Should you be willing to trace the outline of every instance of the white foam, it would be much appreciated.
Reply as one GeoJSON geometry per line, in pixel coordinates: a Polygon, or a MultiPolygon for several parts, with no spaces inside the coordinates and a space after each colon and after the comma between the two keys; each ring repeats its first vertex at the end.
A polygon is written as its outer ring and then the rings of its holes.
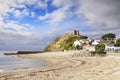
{"type": "Polygon", "coordinates": [[[0,70],[0,72],[3,72],[5,70],[0,70]]]}

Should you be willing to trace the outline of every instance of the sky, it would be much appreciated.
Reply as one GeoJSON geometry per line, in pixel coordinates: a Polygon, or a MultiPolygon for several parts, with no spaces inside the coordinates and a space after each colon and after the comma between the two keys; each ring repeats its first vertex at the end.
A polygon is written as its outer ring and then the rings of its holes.
{"type": "Polygon", "coordinates": [[[107,33],[115,33],[118,39],[120,36],[120,10],[119,6],[120,4],[120,0],[0,0],[0,50],[43,50],[46,45],[56,38],[75,29],[79,30],[81,35],[85,35],[91,38],[98,38],[107,33]]]}

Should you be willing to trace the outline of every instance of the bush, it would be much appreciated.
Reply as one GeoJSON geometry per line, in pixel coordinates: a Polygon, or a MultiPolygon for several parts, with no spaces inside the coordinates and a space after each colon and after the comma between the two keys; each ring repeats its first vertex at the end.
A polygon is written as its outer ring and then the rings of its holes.
{"type": "Polygon", "coordinates": [[[98,44],[96,47],[96,51],[92,51],[91,53],[95,55],[95,54],[99,54],[99,55],[103,54],[105,49],[105,45],[103,44],[98,44]]]}
{"type": "Polygon", "coordinates": [[[114,45],[114,46],[119,47],[120,45],[120,39],[118,39],[114,45]]]}

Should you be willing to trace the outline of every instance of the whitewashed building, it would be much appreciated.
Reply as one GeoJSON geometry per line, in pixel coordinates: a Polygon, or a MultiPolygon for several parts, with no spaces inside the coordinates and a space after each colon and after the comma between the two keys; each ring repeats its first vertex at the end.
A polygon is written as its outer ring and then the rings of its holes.
{"type": "Polygon", "coordinates": [[[80,40],[76,40],[73,45],[76,47],[77,45],[81,47],[83,49],[88,50],[88,49],[90,45],[89,43],[91,43],[86,39],[82,39],[80,40]]]}
{"type": "Polygon", "coordinates": [[[90,45],[88,49],[90,51],[95,51],[96,49],[96,45],[98,45],[100,41],[99,39],[95,39],[92,43],[91,47],[90,45]]]}
{"type": "Polygon", "coordinates": [[[88,51],[95,51],[95,49],[96,51],[95,46],[89,46],[88,51]]]}
{"type": "Polygon", "coordinates": [[[75,48],[77,45],[82,46],[82,43],[78,40],[77,39],[74,43],[75,48]]]}
{"type": "Polygon", "coordinates": [[[92,41],[92,45],[95,46],[99,44],[99,41],[98,43],[95,39],[93,43],[92,41]]]}
{"type": "Polygon", "coordinates": [[[105,50],[108,51],[120,51],[120,47],[110,46],[105,45],[105,50]]]}

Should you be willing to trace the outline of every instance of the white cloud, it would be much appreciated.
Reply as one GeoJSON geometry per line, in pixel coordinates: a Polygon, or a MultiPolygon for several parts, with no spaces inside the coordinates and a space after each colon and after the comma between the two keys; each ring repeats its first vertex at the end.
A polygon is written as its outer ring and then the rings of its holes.
{"type": "Polygon", "coordinates": [[[26,8],[26,6],[22,4],[18,4],[16,0],[3,0],[5,1],[1,0],[0,1],[0,14],[4,16],[8,16],[8,13],[12,13],[13,12],[15,8],[26,8]]]}
{"type": "MultiPolygon", "coordinates": [[[[86,28],[89,28],[91,33],[91,34],[96,35],[94,34],[99,35],[101,35],[98,33],[104,34],[104,32],[105,34],[107,30],[109,32],[117,33],[115,34],[120,34],[118,31],[119,29],[120,31],[120,7],[119,9],[120,1],[118,0],[64,0],[66,1],[60,0],[53,0],[52,3],[53,6],[58,7],[58,9],[50,13],[47,13],[47,14],[43,16],[39,16],[39,19],[42,20],[43,20],[49,23],[50,24],[58,24],[66,19],[68,19],[68,18],[73,16],[74,15],[75,15],[80,18],[78,19],[80,20],[84,18],[85,20],[84,22],[80,22],[78,26],[89,26],[86,28]],[[75,7],[77,8],[73,11],[72,12],[71,7],[75,7]],[[99,32],[100,33],[97,32],[95,31],[99,31],[99,32]],[[105,30],[106,30],[106,31],[102,31],[105,30]]],[[[90,34],[89,32],[88,36],[90,34]]]]}
{"type": "Polygon", "coordinates": [[[13,14],[14,14],[14,16],[18,18],[21,17],[21,11],[19,10],[15,10],[13,14]]]}
{"type": "Polygon", "coordinates": [[[90,23],[94,23],[98,22],[102,23],[102,22],[108,25],[108,27],[117,27],[119,26],[120,12],[119,6],[120,2],[120,1],[116,0],[99,0],[101,1],[96,0],[98,1],[94,0],[85,1],[87,0],[81,0],[81,4],[78,10],[78,15],[81,14],[82,14],[87,18],[90,23]]]}
{"type": "Polygon", "coordinates": [[[53,0],[52,5],[59,7],[60,7],[65,4],[66,1],[60,0],[53,0]]]}
{"type": "Polygon", "coordinates": [[[1,35],[0,36],[0,50],[37,50],[35,49],[40,50],[42,45],[41,39],[38,35],[34,34],[36,35],[33,34],[29,35],[24,36],[26,35],[23,35],[11,33],[1,32],[0,30],[0,34],[3,34],[1,35]]]}
{"type": "Polygon", "coordinates": [[[28,16],[30,14],[29,11],[30,10],[24,9],[22,12],[23,15],[28,16]]]}
{"type": "Polygon", "coordinates": [[[43,3],[45,4],[41,4],[39,3],[43,0],[0,0],[0,35],[1,33],[0,38],[0,42],[1,40],[0,44],[0,46],[1,44],[0,49],[28,49],[33,48],[33,49],[37,47],[37,49],[41,47],[36,45],[40,44],[37,42],[40,42],[40,35],[35,34],[35,32],[31,31],[34,29],[28,24],[26,24],[22,23],[22,24],[18,22],[10,20],[10,18],[13,14],[14,16],[12,17],[20,18],[18,19],[23,18],[26,16],[31,15],[33,17],[35,17],[35,12],[29,10],[31,9],[26,6],[33,6],[33,10],[37,5],[39,8],[43,8],[47,7],[47,0],[43,3]],[[36,46],[33,47],[34,43],[36,46]]]}
{"type": "Polygon", "coordinates": [[[15,10],[13,13],[13,14],[16,18],[25,17],[23,16],[27,16],[31,13],[26,9],[21,10],[23,11],[19,10],[15,10]]]}
{"type": "Polygon", "coordinates": [[[7,49],[14,50],[22,49],[20,50],[25,49],[23,50],[34,49],[32,50],[36,49],[38,49],[41,47],[36,44],[41,41],[40,35],[35,34],[32,30],[34,28],[29,26],[31,25],[27,24],[19,24],[18,22],[12,21],[8,21],[6,22],[0,21],[0,35],[1,33],[0,38],[0,43],[1,47],[0,45],[0,51],[1,49],[4,50],[9,50],[7,49]]]}
{"type": "Polygon", "coordinates": [[[6,23],[1,21],[0,24],[0,32],[2,32],[10,34],[12,33],[13,34],[17,34],[25,36],[33,34],[32,33],[30,29],[32,28],[28,27],[27,27],[23,25],[13,21],[10,21],[6,22],[6,23]]]}
{"type": "Polygon", "coordinates": [[[1,0],[0,1],[0,14],[6,16],[4,15],[8,15],[6,13],[10,11],[10,9],[8,5],[6,4],[8,3],[5,3],[1,0]]]}
{"type": "Polygon", "coordinates": [[[31,12],[31,17],[35,17],[35,12],[31,12]]]}
{"type": "Polygon", "coordinates": [[[3,18],[0,14],[0,22],[3,21],[3,18]]]}
{"type": "Polygon", "coordinates": [[[48,0],[18,0],[16,1],[20,4],[33,5],[34,5],[35,8],[43,8],[43,9],[47,8],[47,4],[48,0]]]}
{"type": "Polygon", "coordinates": [[[77,0],[72,1],[74,0],[53,0],[52,5],[56,6],[57,7],[68,7],[72,6],[72,5],[77,3],[79,1],[77,0]]]}
{"type": "Polygon", "coordinates": [[[40,8],[45,9],[47,8],[47,2],[38,1],[36,5],[36,8],[40,8]]]}
{"type": "Polygon", "coordinates": [[[53,13],[47,14],[44,16],[39,16],[39,19],[42,20],[48,20],[46,21],[50,24],[56,24],[60,22],[66,18],[67,12],[61,9],[54,11],[53,13]]]}
{"type": "Polygon", "coordinates": [[[119,9],[120,1],[118,0],[91,0],[85,1],[87,0],[81,0],[80,3],[81,4],[78,8],[76,12],[77,12],[77,15],[81,17],[81,15],[84,16],[85,19],[86,17],[87,21],[83,23],[85,24],[83,25],[90,26],[89,28],[91,28],[92,32],[91,30],[91,35],[93,32],[95,36],[95,34],[98,35],[103,34],[109,32],[114,32],[112,33],[120,34],[118,31],[119,29],[120,31],[120,22],[119,24],[120,16],[120,7],[119,9]]]}
{"type": "Polygon", "coordinates": [[[40,14],[39,19],[40,20],[42,20],[47,22],[48,23],[53,25],[57,25],[63,21],[67,19],[68,19],[74,15],[75,15],[75,12],[71,10],[71,8],[79,4],[77,3],[80,1],[76,0],[72,1],[74,0],[64,0],[66,1],[62,0],[52,0],[52,4],[50,5],[52,5],[58,8],[59,9],[52,11],[54,12],[48,13],[44,14],[46,15],[41,16],[40,14]]]}
{"type": "Polygon", "coordinates": [[[18,0],[16,1],[20,4],[23,4],[32,5],[38,2],[40,0],[18,0]]]}
{"type": "MultiPolygon", "coordinates": [[[[14,10],[20,8],[18,9],[22,9],[26,10],[27,9],[26,5],[31,6],[32,4],[34,8],[47,8],[47,1],[49,0],[43,0],[45,1],[41,0],[0,0],[0,15],[5,16],[9,16],[9,14],[7,13],[9,13],[13,14],[14,10]]],[[[16,15],[17,13],[17,18],[20,13],[20,11],[15,11],[16,15]]],[[[25,11],[25,15],[29,15],[28,14],[27,12],[29,11],[25,11]]],[[[24,11],[23,12],[24,14],[24,11]]]]}
{"type": "Polygon", "coordinates": [[[60,8],[56,10],[51,13],[48,13],[43,16],[39,16],[39,20],[43,20],[47,22],[52,25],[56,25],[65,20],[66,19],[70,18],[73,14],[74,16],[73,12],[70,11],[68,7],[62,7],[64,8],[60,8]]]}

